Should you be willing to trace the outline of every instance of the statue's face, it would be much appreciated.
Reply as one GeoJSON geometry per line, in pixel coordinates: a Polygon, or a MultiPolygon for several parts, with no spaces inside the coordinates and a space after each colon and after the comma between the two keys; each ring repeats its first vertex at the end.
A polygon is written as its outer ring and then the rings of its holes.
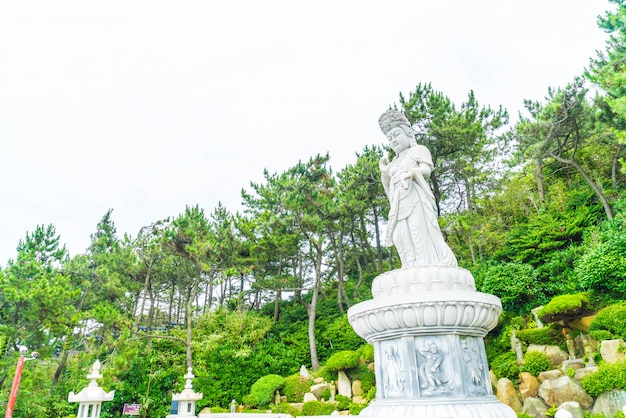
{"type": "Polygon", "coordinates": [[[390,130],[387,134],[388,139],[391,147],[396,154],[401,152],[410,147],[411,142],[413,139],[405,132],[403,128],[399,127],[395,127],[390,130]]]}

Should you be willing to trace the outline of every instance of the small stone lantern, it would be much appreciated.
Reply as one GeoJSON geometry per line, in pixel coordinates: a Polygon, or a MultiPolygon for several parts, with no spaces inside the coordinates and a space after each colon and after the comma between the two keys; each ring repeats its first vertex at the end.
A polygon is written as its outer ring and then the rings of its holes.
{"type": "Polygon", "coordinates": [[[178,410],[176,415],[168,415],[168,417],[196,417],[195,412],[195,407],[196,401],[202,399],[203,395],[202,393],[195,393],[192,387],[192,383],[191,382],[195,377],[192,372],[191,366],[184,377],[186,380],[185,388],[180,394],[173,394],[172,399],[174,401],[178,401],[178,410]]]}
{"type": "Polygon", "coordinates": [[[103,401],[109,401],[113,400],[114,394],[115,391],[106,392],[98,386],[98,384],[96,380],[102,378],[100,371],[100,363],[97,359],[90,370],[90,373],[86,376],[91,381],[87,387],[82,390],[77,394],[70,392],[68,396],[68,402],[72,403],[77,402],[79,403],[79,408],[77,418],[99,418],[101,411],[101,405],[103,401]]]}

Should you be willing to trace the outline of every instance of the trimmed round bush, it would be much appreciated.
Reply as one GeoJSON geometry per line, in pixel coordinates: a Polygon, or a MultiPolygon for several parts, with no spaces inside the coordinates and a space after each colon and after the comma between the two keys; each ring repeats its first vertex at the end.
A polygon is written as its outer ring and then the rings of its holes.
{"type": "Polygon", "coordinates": [[[599,311],[590,324],[590,331],[606,330],[613,334],[614,336],[626,339],[626,302],[620,302],[608,306],[599,311]]]}
{"type": "Polygon", "coordinates": [[[338,410],[346,410],[348,409],[352,399],[346,396],[337,394],[335,398],[338,404],[337,405],[338,410]]]}
{"type": "Polygon", "coordinates": [[[252,385],[250,394],[246,398],[246,403],[248,403],[252,406],[266,406],[274,400],[275,392],[283,387],[285,383],[285,378],[275,374],[271,374],[262,377],[259,379],[252,385]]]}
{"type": "Polygon", "coordinates": [[[548,345],[562,345],[563,338],[559,331],[550,326],[542,328],[537,328],[518,330],[516,333],[517,338],[521,341],[527,344],[548,345]]]}
{"type": "Polygon", "coordinates": [[[579,293],[575,294],[569,294],[557,296],[551,299],[549,303],[539,310],[538,315],[543,322],[554,322],[562,320],[571,319],[582,316],[590,312],[590,298],[588,293],[579,293]]]}
{"type": "Polygon", "coordinates": [[[350,369],[355,367],[359,364],[360,354],[356,351],[345,350],[336,353],[331,356],[327,361],[325,366],[328,371],[336,371],[350,369]]]}
{"type": "Polygon", "coordinates": [[[520,372],[519,367],[517,363],[517,357],[515,352],[510,351],[496,357],[491,363],[491,367],[497,378],[507,378],[513,381],[517,381],[520,372]]]}
{"type": "Polygon", "coordinates": [[[311,386],[311,382],[307,379],[303,377],[299,373],[286,377],[282,392],[287,398],[287,401],[296,403],[303,401],[303,397],[305,393],[309,392],[311,386]]]}
{"type": "Polygon", "coordinates": [[[330,415],[334,411],[338,409],[334,403],[327,403],[319,401],[311,401],[303,404],[302,411],[302,415],[305,416],[326,415],[330,415]]]}
{"type": "Polygon", "coordinates": [[[359,404],[351,403],[349,409],[350,415],[359,415],[359,413],[368,405],[364,404],[359,404]]]}
{"type": "Polygon", "coordinates": [[[603,393],[615,389],[626,390],[626,362],[622,361],[613,364],[605,363],[600,364],[597,372],[586,376],[581,381],[581,383],[586,392],[595,397],[603,393]]]}
{"type": "Polygon", "coordinates": [[[528,351],[524,356],[522,365],[520,367],[520,371],[529,373],[536,377],[538,376],[540,372],[552,369],[552,365],[548,357],[545,353],[537,351],[528,351]]]}
{"type": "Polygon", "coordinates": [[[593,330],[595,331],[590,331],[589,334],[593,339],[599,342],[603,341],[604,340],[609,340],[614,339],[613,334],[610,332],[606,330],[593,330]]]}

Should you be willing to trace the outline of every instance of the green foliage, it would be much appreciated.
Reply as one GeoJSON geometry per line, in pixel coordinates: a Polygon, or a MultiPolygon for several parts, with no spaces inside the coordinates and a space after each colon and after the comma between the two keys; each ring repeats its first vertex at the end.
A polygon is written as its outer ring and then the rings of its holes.
{"type": "Polygon", "coordinates": [[[337,403],[337,408],[340,410],[346,410],[348,409],[351,402],[351,398],[346,396],[337,394],[335,398],[338,404],[337,403]]]}
{"type": "Polygon", "coordinates": [[[604,340],[609,340],[614,339],[613,335],[610,331],[606,330],[591,330],[589,333],[590,337],[599,342],[603,341],[604,340]]]}
{"type": "Polygon", "coordinates": [[[496,357],[491,363],[491,368],[495,374],[499,378],[507,378],[513,381],[517,381],[520,371],[520,369],[517,363],[517,357],[515,353],[510,351],[496,357]]]}
{"type": "Polygon", "coordinates": [[[336,371],[350,369],[357,366],[359,362],[360,356],[357,351],[344,350],[336,353],[331,356],[327,361],[325,365],[326,369],[330,371],[336,371]]]}
{"type": "Polygon", "coordinates": [[[512,262],[507,263],[495,263],[487,264],[483,266],[475,272],[476,281],[480,284],[479,289],[481,292],[493,294],[499,297],[505,310],[513,312],[520,312],[529,311],[536,302],[535,297],[535,293],[538,286],[536,272],[532,265],[512,262]]]}
{"type": "Polygon", "coordinates": [[[548,345],[563,345],[563,338],[558,329],[550,326],[547,326],[543,328],[533,328],[520,330],[516,332],[516,335],[519,340],[527,344],[548,345]]]}
{"type": "Polygon", "coordinates": [[[288,403],[281,403],[277,405],[271,405],[271,409],[272,413],[277,414],[287,414],[292,416],[293,417],[300,416],[303,414],[302,413],[299,409],[292,405],[288,403]]]}
{"type": "Polygon", "coordinates": [[[567,368],[569,369],[566,369],[566,375],[571,378],[574,378],[575,374],[575,369],[571,368],[567,368]]]}
{"type": "Polygon", "coordinates": [[[285,383],[283,387],[283,393],[287,398],[287,402],[302,402],[305,393],[309,392],[311,386],[311,382],[307,379],[303,377],[298,373],[285,378],[285,383]]]}
{"type": "Polygon", "coordinates": [[[312,402],[307,402],[303,404],[302,411],[302,416],[330,415],[333,411],[337,410],[336,404],[331,403],[327,403],[319,401],[310,401],[312,402]]]}
{"type": "Polygon", "coordinates": [[[360,412],[366,407],[367,407],[367,404],[359,404],[351,403],[349,407],[350,416],[351,415],[355,415],[353,416],[359,415],[360,412]]]}
{"type": "Polygon", "coordinates": [[[356,333],[348,321],[346,313],[333,320],[325,329],[322,333],[322,338],[330,343],[330,345],[335,351],[356,350],[366,342],[359,336],[356,333]]]}
{"type": "Polygon", "coordinates": [[[612,220],[604,222],[596,234],[589,234],[587,241],[590,248],[580,259],[576,264],[575,272],[581,284],[585,289],[615,295],[623,298],[626,294],[626,256],[626,218],[619,217],[612,220]]]}
{"type": "Polygon", "coordinates": [[[552,369],[552,365],[548,357],[545,353],[538,351],[528,351],[524,356],[523,361],[520,367],[520,372],[527,372],[531,374],[536,377],[538,376],[540,372],[552,369]]]}
{"type": "Polygon", "coordinates": [[[524,413],[518,412],[517,415],[518,418],[533,418],[532,416],[524,413]]]}
{"type": "Polygon", "coordinates": [[[368,402],[376,398],[376,387],[372,387],[367,393],[366,399],[368,402]]]}
{"type": "Polygon", "coordinates": [[[599,311],[590,324],[590,331],[606,330],[615,336],[619,336],[621,338],[626,338],[626,302],[620,302],[608,306],[599,311]]]}
{"type": "Polygon", "coordinates": [[[597,372],[586,376],[581,381],[581,383],[586,392],[592,396],[596,397],[603,393],[614,389],[618,389],[622,390],[626,389],[626,362],[622,361],[613,364],[605,363],[600,364],[597,372]]]}
{"type": "Polygon", "coordinates": [[[359,350],[360,354],[360,356],[363,360],[367,362],[371,362],[374,361],[374,348],[372,344],[367,343],[362,346],[359,350]]]}
{"type": "Polygon", "coordinates": [[[285,378],[275,374],[271,374],[262,377],[255,382],[251,387],[250,396],[246,401],[252,406],[265,406],[274,401],[275,396],[275,392],[283,387],[285,383],[285,378]]]}
{"type": "Polygon", "coordinates": [[[370,388],[375,385],[375,373],[369,370],[367,366],[363,365],[359,365],[352,369],[348,370],[347,375],[351,381],[360,380],[363,392],[368,392],[370,388]]]}

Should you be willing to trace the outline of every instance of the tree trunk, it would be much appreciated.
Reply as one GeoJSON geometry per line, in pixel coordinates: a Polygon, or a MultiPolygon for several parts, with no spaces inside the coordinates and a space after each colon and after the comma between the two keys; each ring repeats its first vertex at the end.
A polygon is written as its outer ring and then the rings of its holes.
{"type": "Polygon", "coordinates": [[[545,201],[545,188],[543,178],[543,162],[542,158],[537,158],[536,163],[536,175],[537,187],[539,198],[542,203],[545,201]]]}
{"type": "Polygon", "coordinates": [[[565,159],[553,153],[550,153],[550,156],[559,162],[573,166],[579,173],[593,190],[603,206],[607,219],[613,219],[613,212],[611,207],[606,197],[600,188],[593,180],[585,170],[573,159],[565,159]]]}

